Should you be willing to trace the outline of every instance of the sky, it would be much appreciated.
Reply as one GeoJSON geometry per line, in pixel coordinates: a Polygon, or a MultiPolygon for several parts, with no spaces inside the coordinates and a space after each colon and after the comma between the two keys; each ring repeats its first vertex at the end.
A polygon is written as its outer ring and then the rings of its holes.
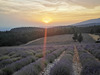
{"type": "Polygon", "coordinates": [[[23,26],[27,27],[31,26],[38,27],[44,27],[45,25],[45,23],[43,23],[43,20],[47,19],[48,20],[49,18],[50,22],[50,23],[46,25],[51,26],[67,25],[76,23],[87,20],[96,18],[100,18],[100,0],[0,0],[0,29],[9,28],[19,27],[23,26]]]}

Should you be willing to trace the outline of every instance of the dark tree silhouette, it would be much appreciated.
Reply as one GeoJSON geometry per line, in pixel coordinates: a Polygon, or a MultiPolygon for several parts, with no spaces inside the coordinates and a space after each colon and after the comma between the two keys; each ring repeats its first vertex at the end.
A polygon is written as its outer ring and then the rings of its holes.
{"type": "Polygon", "coordinates": [[[90,31],[91,34],[94,34],[94,30],[92,28],[90,31]]]}
{"type": "Polygon", "coordinates": [[[77,40],[81,43],[83,41],[83,37],[81,33],[80,33],[77,40]]]}
{"type": "Polygon", "coordinates": [[[78,35],[76,31],[73,36],[74,37],[72,37],[75,42],[77,41],[78,35]]]}

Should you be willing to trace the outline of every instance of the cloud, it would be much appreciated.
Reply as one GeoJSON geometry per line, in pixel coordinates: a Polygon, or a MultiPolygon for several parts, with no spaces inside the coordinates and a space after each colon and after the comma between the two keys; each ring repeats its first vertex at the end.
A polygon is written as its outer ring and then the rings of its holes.
{"type": "Polygon", "coordinates": [[[64,2],[65,2],[69,4],[75,5],[79,5],[87,8],[93,8],[99,6],[100,6],[100,0],[46,0],[53,3],[61,2],[59,3],[64,2]]]}
{"type": "Polygon", "coordinates": [[[6,11],[11,12],[9,11],[16,12],[40,12],[43,8],[43,6],[36,2],[30,2],[26,0],[25,1],[23,0],[17,1],[19,0],[9,0],[5,1],[7,0],[3,0],[1,1],[0,2],[0,11],[2,12],[6,11]],[[23,3],[23,1],[24,1],[24,2],[23,3]]]}
{"type": "Polygon", "coordinates": [[[21,12],[25,13],[29,13],[27,12],[31,13],[36,12],[37,13],[49,11],[54,11],[52,12],[56,11],[55,12],[71,10],[75,10],[84,9],[82,7],[88,8],[92,8],[93,9],[95,7],[99,6],[100,2],[100,0],[0,0],[0,11],[1,13],[6,12],[12,12],[17,13],[15,12],[19,13],[17,12],[21,13],[19,12],[23,13],[21,12]]]}
{"type": "MultiPolygon", "coordinates": [[[[77,20],[77,18],[82,19],[84,18],[85,20],[88,16],[88,18],[92,17],[93,18],[100,17],[99,12],[100,14],[100,8],[99,3],[100,5],[100,0],[0,0],[0,12],[1,16],[2,14],[6,15],[5,14],[11,15],[9,14],[13,15],[12,14],[16,16],[18,16],[23,19],[30,20],[34,22],[35,21],[40,22],[43,17],[45,16],[49,16],[55,19],[53,20],[58,23],[59,22],[64,22],[69,21],[71,22],[73,18],[73,20],[77,20]]],[[[9,16],[8,16],[9,18],[11,17],[9,16]]]]}
{"type": "Polygon", "coordinates": [[[79,5],[89,8],[93,8],[99,6],[100,6],[100,0],[71,0],[71,2],[72,2],[79,5]]]}

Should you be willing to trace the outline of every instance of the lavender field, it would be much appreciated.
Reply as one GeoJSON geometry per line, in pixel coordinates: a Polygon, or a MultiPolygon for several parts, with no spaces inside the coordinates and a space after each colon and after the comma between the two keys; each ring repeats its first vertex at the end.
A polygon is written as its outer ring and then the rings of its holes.
{"type": "Polygon", "coordinates": [[[100,44],[95,43],[95,42],[92,38],[92,37],[87,34],[84,34],[84,40],[82,43],[76,42],[73,41],[72,37],[73,36],[69,34],[67,35],[60,35],[49,37],[47,39],[47,43],[45,55],[45,59],[43,53],[43,38],[41,38],[35,41],[32,41],[26,44],[20,46],[8,47],[0,47],[0,75],[100,75],[100,44]]]}
{"type": "Polygon", "coordinates": [[[100,75],[100,0],[0,0],[0,75],[100,75]]]}
{"type": "MultiPolygon", "coordinates": [[[[73,36],[73,34],[67,34],[63,35],[59,35],[53,36],[47,38],[47,44],[50,45],[67,45],[72,44],[70,45],[75,44],[80,44],[78,42],[74,42],[72,38],[73,36]]],[[[26,44],[24,44],[24,46],[37,45],[43,45],[44,39],[45,38],[39,38],[41,39],[34,40],[26,44]]],[[[84,32],[83,37],[84,39],[82,43],[95,43],[95,41],[89,34],[85,34],[84,32]]]]}

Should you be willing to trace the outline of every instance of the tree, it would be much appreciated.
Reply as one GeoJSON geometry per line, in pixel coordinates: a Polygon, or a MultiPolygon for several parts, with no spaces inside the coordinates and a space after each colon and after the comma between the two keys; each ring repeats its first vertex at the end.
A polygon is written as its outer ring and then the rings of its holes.
{"type": "Polygon", "coordinates": [[[100,33],[100,28],[98,28],[97,30],[96,28],[96,33],[100,33]]]}
{"type": "Polygon", "coordinates": [[[91,34],[94,34],[94,30],[92,28],[90,31],[91,34]]]}
{"type": "Polygon", "coordinates": [[[74,41],[78,41],[77,40],[78,37],[77,32],[75,32],[73,37],[72,37],[74,41]]]}
{"type": "Polygon", "coordinates": [[[78,37],[78,41],[81,43],[83,41],[83,37],[81,33],[80,33],[78,37]]]}

